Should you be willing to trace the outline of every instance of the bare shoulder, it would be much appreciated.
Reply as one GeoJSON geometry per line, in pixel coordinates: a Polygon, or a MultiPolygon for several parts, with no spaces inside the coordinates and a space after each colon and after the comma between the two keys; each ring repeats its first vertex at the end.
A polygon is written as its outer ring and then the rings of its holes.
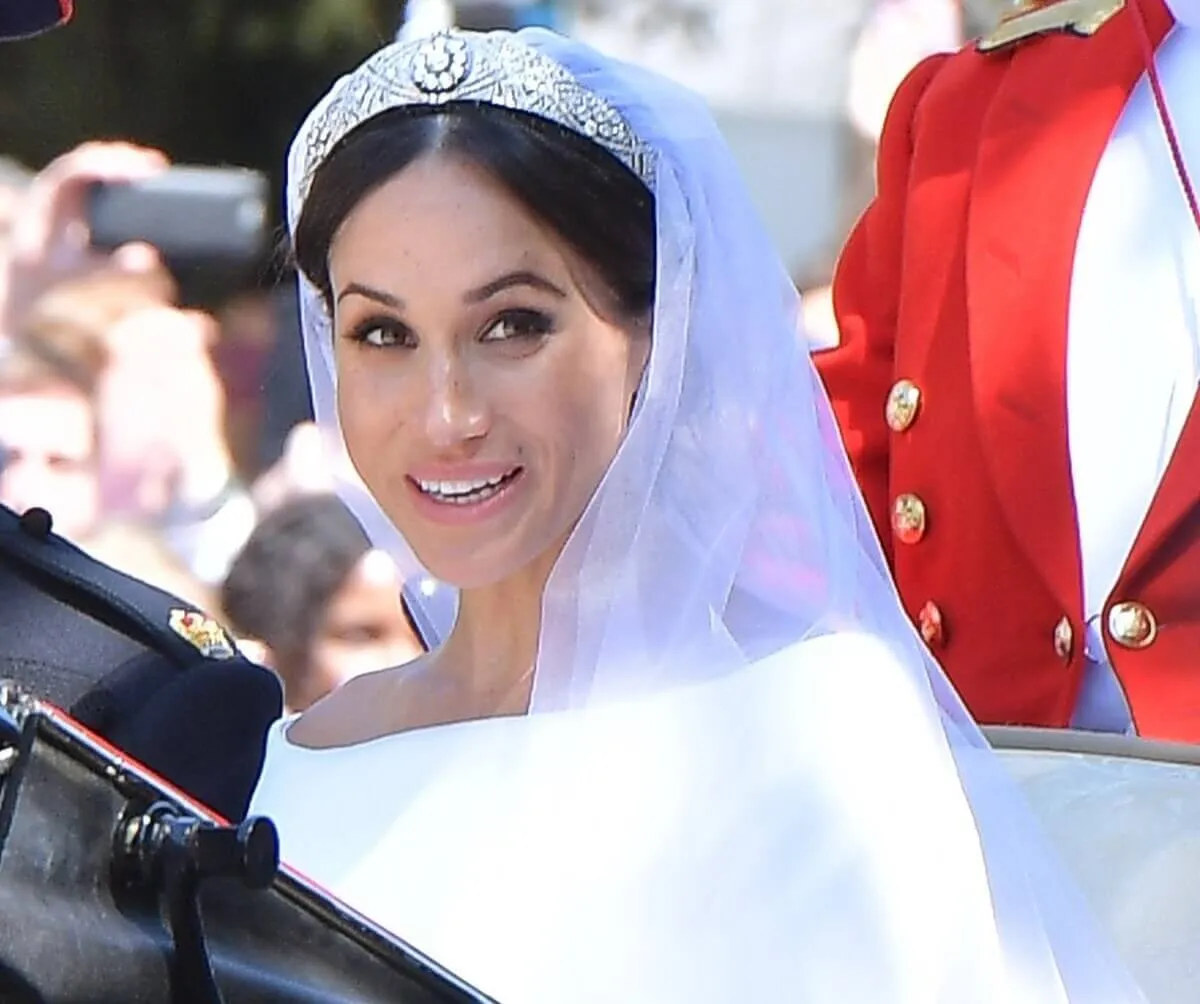
{"type": "Polygon", "coordinates": [[[361,675],[350,680],[302,713],[288,728],[287,738],[290,744],[311,749],[325,749],[349,746],[381,737],[395,730],[399,694],[404,666],[361,675]]]}

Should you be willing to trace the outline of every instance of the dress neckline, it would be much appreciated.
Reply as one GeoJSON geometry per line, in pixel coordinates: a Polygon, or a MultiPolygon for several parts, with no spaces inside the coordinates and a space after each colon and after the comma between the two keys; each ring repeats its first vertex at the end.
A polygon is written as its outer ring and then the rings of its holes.
{"type": "Polygon", "coordinates": [[[454,731],[467,731],[469,727],[502,722],[510,723],[522,719],[528,719],[530,715],[499,715],[413,727],[385,733],[351,742],[325,746],[309,746],[293,741],[288,734],[291,727],[301,716],[301,712],[279,719],[276,725],[279,740],[287,749],[306,754],[326,754],[355,751],[383,744],[391,740],[406,739],[413,741],[419,736],[426,736],[434,733],[445,734],[454,731]]]}

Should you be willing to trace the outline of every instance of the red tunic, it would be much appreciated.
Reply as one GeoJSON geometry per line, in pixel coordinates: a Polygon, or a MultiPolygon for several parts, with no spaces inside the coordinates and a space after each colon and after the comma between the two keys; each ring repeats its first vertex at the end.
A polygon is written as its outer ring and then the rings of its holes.
{"type": "MultiPolygon", "coordinates": [[[[970,49],[921,63],[897,93],[881,142],[878,197],[856,227],[844,251],[833,287],[842,340],[839,348],[815,354],[907,608],[974,713],[982,722],[1066,726],[1076,704],[1084,671],[1082,569],[1067,437],[1066,360],[1068,305],[1075,243],[1094,171],[1145,63],[1128,6],[1089,37],[1044,34],[987,54],[970,49]],[[892,387],[910,380],[907,395],[892,387]]],[[[1200,742],[1200,409],[1194,408],[1104,613],[1107,647],[1140,735],[1200,742]]],[[[1161,0],[1142,0],[1151,36],[1159,45],[1173,23],[1161,0]]]]}

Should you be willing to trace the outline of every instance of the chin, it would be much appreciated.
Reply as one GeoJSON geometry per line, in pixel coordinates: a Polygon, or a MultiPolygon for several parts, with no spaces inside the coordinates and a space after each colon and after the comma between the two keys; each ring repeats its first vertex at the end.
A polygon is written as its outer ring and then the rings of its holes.
{"type": "Polygon", "coordinates": [[[502,548],[476,548],[451,554],[440,548],[418,549],[414,547],[418,559],[433,578],[459,590],[474,591],[496,586],[514,578],[534,564],[538,554],[544,552],[502,548]]]}
{"type": "Polygon", "coordinates": [[[449,553],[443,548],[420,548],[414,545],[414,551],[421,564],[434,579],[460,590],[474,590],[496,585],[512,575],[519,566],[510,561],[496,560],[490,556],[482,556],[478,550],[449,553]]]}

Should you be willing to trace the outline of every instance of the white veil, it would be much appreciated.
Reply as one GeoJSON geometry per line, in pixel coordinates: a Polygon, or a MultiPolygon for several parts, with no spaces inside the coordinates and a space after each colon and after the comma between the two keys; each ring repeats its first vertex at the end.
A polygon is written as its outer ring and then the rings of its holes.
{"type": "MultiPolygon", "coordinates": [[[[960,780],[976,822],[990,886],[1000,953],[1021,993],[981,989],[973,959],[945,978],[938,1001],[1129,1002],[1141,998],[1106,951],[1085,908],[1058,873],[1020,796],[917,636],[901,606],[843,450],[832,413],[798,332],[799,299],[752,205],[727,146],[701,99],[649,72],[610,60],[587,47],[536,28],[516,36],[566,69],[582,87],[609,102],[655,154],[658,274],[651,358],[630,429],[614,463],[554,569],[548,586],[531,713],[592,709],[652,692],[735,673],[816,637],[854,631],[883,639],[921,703],[942,759],[960,780]]],[[[303,326],[317,421],[328,433],[340,467],[340,492],[377,545],[391,552],[414,589],[411,596],[431,637],[445,631],[453,614],[453,596],[429,577],[350,468],[338,427],[330,324],[316,290],[301,279],[303,326]]],[[[294,226],[301,204],[301,174],[319,105],[293,146],[289,168],[289,220],[294,226]]],[[[772,907],[781,925],[794,910],[798,933],[814,905],[799,894],[772,907]]],[[[904,966],[903,961],[876,961],[868,951],[834,964],[904,966]]],[[[821,764],[825,784],[838,786],[840,765],[821,764]]],[[[855,665],[829,665],[828,674],[855,674],[855,665]]],[[[856,729],[856,708],[845,708],[845,729],[856,729]]],[[[780,826],[805,827],[803,816],[780,826]]]]}

